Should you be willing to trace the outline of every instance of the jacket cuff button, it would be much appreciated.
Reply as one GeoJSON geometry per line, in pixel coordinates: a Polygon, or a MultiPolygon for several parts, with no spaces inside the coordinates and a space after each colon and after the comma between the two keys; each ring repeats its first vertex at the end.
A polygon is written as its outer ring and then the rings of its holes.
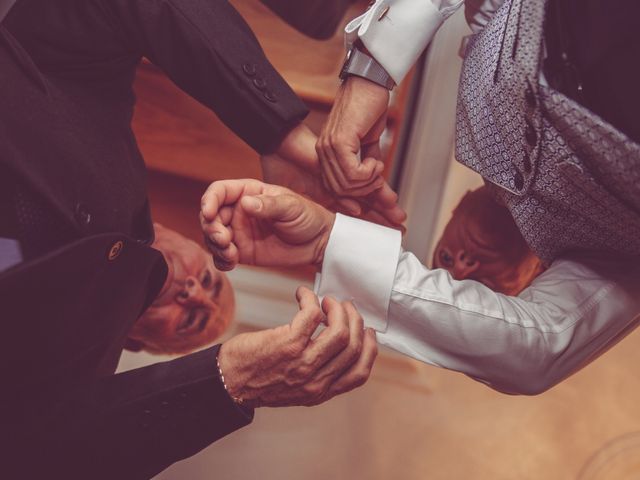
{"type": "Polygon", "coordinates": [[[259,90],[263,91],[266,87],[266,82],[264,79],[260,78],[254,78],[253,81],[254,86],[259,90]]]}
{"type": "Polygon", "coordinates": [[[246,63],[242,65],[242,68],[244,72],[247,76],[254,76],[256,73],[256,64],[246,63]]]}

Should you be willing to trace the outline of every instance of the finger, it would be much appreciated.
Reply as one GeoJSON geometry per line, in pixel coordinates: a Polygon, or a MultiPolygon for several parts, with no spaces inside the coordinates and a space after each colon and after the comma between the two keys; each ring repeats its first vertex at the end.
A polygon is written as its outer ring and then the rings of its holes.
{"type": "MultiPolygon", "coordinates": [[[[345,172],[358,171],[362,168],[358,154],[360,150],[360,139],[358,135],[355,131],[345,131],[344,125],[332,125],[329,131],[324,131],[319,141],[326,161],[334,165],[339,166],[340,170],[345,172]]],[[[352,180],[364,180],[369,177],[364,178],[355,178],[352,180]]]]}
{"type": "Polygon", "coordinates": [[[360,142],[359,139],[352,145],[344,142],[333,145],[338,166],[340,170],[344,175],[346,181],[350,184],[354,183],[371,181],[374,177],[374,172],[376,167],[375,162],[369,162],[365,163],[361,161],[358,155],[360,148],[360,142]]]}
{"type": "Polygon", "coordinates": [[[222,271],[228,271],[233,269],[238,264],[239,260],[239,252],[235,244],[231,243],[227,248],[218,250],[213,254],[214,263],[217,268],[222,271]]]}
{"type": "Polygon", "coordinates": [[[225,206],[220,208],[216,217],[214,221],[221,223],[223,225],[229,225],[233,218],[234,210],[234,206],[225,206]]]}
{"type": "Polygon", "coordinates": [[[377,203],[379,207],[387,208],[391,208],[396,205],[398,200],[398,196],[395,192],[386,181],[381,185],[381,188],[372,194],[372,198],[373,202],[377,203]]]}
{"type": "Polygon", "coordinates": [[[304,338],[308,340],[325,318],[320,306],[318,298],[311,290],[303,286],[299,286],[296,292],[296,298],[299,304],[300,312],[294,318],[291,324],[292,331],[297,338],[304,338]]]}
{"type": "MultiPolygon", "coordinates": [[[[342,196],[363,196],[373,190],[371,186],[376,177],[363,181],[350,181],[345,175],[336,156],[336,152],[329,137],[323,139],[318,144],[318,150],[321,161],[321,165],[324,179],[328,185],[327,189],[336,194],[342,196]],[[352,190],[359,189],[366,187],[362,190],[353,192],[352,190]]],[[[358,168],[360,161],[357,155],[357,148],[355,152],[351,152],[353,155],[354,168],[358,168]]]]}
{"type": "Polygon", "coordinates": [[[205,222],[212,222],[218,214],[220,209],[226,205],[234,205],[246,191],[250,191],[254,193],[261,193],[264,184],[258,180],[252,179],[238,179],[236,180],[226,180],[213,182],[207,189],[201,199],[201,213],[205,222]]]}
{"type": "MultiPolygon", "coordinates": [[[[218,269],[225,271],[232,270],[235,266],[237,262],[236,257],[231,249],[233,237],[233,231],[230,227],[226,227],[218,222],[208,223],[203,225],[204,242],[208,249],[211,253],[215,264],[218,269]]],[[[237,249],[234,244],[234,248],[237,252],[237,249]]]]}
{"type": "Polygon", "coordinates": [[[342,302],[342,306],[347,316],[349,327],[349,343],[342,351],[323,366],[314,376],[314,381],[320,381],[324,383],[327,388],[334,382],[336,378],[353,365],[358,359],[362,350],[364,335],[364,322],[362,317],[351,302],[342,302]]]}
{"type": "Polygon", "coordinates": [[[362,352],[358,360],[346,371],[329,387],[325,396],[324,401],[339,394],[345,393],[364,384],[370,376],[378,351],[375,331],[369,328],[365,331],[363,343],[362,352]]]}
{"type": "MultiPolygon", "coordinates": [[[[375,140],[377,141],[367,143],[363,143],[361,149],[361,157],[366,159],[367,158],[371,158],[378,161],[382,160],[382,154],[379,139],[375,140]]],[[[383,169],[385,164],[382,164],[383,169]]]]}
{"type": "Polygon", "coordinates": [[[303,209],[303,197],[293,194],[282,194],[278,195],[268,195],[246,196],[241,199],[241,206],[246,213],[255,218],[280,222],[284,222],[293,220],[299,216],[303,209]]]}
{"type": "Polygon", "coordinates": [[[338,212],[339,211],[348,215],[354,216],[358,216],[362,214],[362,208],[359,202],[353,199],[349,198],[339,198],[336,200],[338,212]]]}
{"type": "Polygon", "coordinates": [[[321,159],[321,166],[323,181],[327,190],[341,196],[343,192],[342,186],[338,180],[332,166],[336,162],[334,156],[333,151],[329,145],[324,145],[319,147],[319,155],[321,159]]]}
{"type": "Polygon", "coordinates": [[[347,347],[349,345],[350,337],[349,319],[346,311],[343,305],[339,302],[331,297],[325,297],[322,302],[321,307],[326,317],[327,327],[311,343],[304,355],[306,364],[311,365],[316,369],[321,367],[347,347]]]}
{"type": "Polygon", "coordinates": [[[374,174],[377,163],[374,159],[369,159],[371,160],[362,166],[372,173],[363,180],[357,180],[349,178],[350,173],[343,170],[342,166],[338,163],[335,162],[329,163],[334,176],[339,185],[343,196],[363,196],[382,186],[383,178],[374,174]]]}
{"type": "Polygon", "coordinates": [[[386,181],[382,188],[371,194],[365,204],[378,213],[390,224],[395,227],[399,226],[405,221],[407,216],[405,211],[397,204],[398,196],[389,186],[386,181]]]}
{"type": "Polygon", "coordinates": [[[338,182],[340,190],[340,196],[347,197],[363,197],[368,195],[381,187],[384,181],[384,179],[380,176],[374,177],[373,179],[362,182],[352,182],[346,179],[345,175],[340,169],[340,167],[332,164],[331,167],[334,176],[338,182]]]}

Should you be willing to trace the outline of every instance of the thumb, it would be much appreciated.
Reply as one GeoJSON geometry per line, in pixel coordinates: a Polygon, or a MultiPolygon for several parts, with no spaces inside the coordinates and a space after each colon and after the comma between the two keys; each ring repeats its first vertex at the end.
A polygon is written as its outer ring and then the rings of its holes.
{"type": "Polygon", "coordinates": [[[244,211],[249,215],[255,218],[276,221],[288,221],[297,217],[301,210],[301,199],[292,195],[285,194],[274,196],[268,195],[244,196],[241,200],[241,205],[244,211]]]}

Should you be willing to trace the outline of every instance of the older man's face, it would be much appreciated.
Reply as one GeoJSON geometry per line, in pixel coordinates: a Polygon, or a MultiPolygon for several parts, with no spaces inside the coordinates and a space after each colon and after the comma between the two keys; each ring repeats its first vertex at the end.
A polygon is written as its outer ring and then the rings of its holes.
{"type": "Polygon", "coordinates": [[[196,243],[169,229],[156,224],[156,240],[153,246],[162,252],[168,265],[168,276],[162,291],[154,303],[139,319],[128,336],[147,350],[154,353],[186,353],[211,343],[226,330],[233,317],[235,304],[232,288],[226,276],[215,268],[211,257],[196,243]]]}

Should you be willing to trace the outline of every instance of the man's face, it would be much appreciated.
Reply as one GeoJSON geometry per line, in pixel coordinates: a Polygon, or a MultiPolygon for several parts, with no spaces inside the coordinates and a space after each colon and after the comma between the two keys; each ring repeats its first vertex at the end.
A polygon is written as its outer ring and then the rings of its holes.
{"type": "Polygon", "coordinates": [[[167,279],[161,292],[150,308],[139,318],[129,334],[130,338],[152,353],[186,353],[211,343],[226,330],[233,317],[235,304],[232,288],[226,276],[215,268],[211,256],[194,242],[171,230],[156,224],[156,239],[153,246],[162,252],[168,265],[167,279]]]}
{"type": "Polygon", "coordinates": [[[466,195],[456,208],[439,241],[434,252],[433,268],[443,268],[449,271],[455,280],[471,279],[481,282],[495,291],[511,295],[517,294],[530,283],[540,271],[540,261],[532,254],[518,230],[507,209],[494,201],[484,187],[466,195]]]}

